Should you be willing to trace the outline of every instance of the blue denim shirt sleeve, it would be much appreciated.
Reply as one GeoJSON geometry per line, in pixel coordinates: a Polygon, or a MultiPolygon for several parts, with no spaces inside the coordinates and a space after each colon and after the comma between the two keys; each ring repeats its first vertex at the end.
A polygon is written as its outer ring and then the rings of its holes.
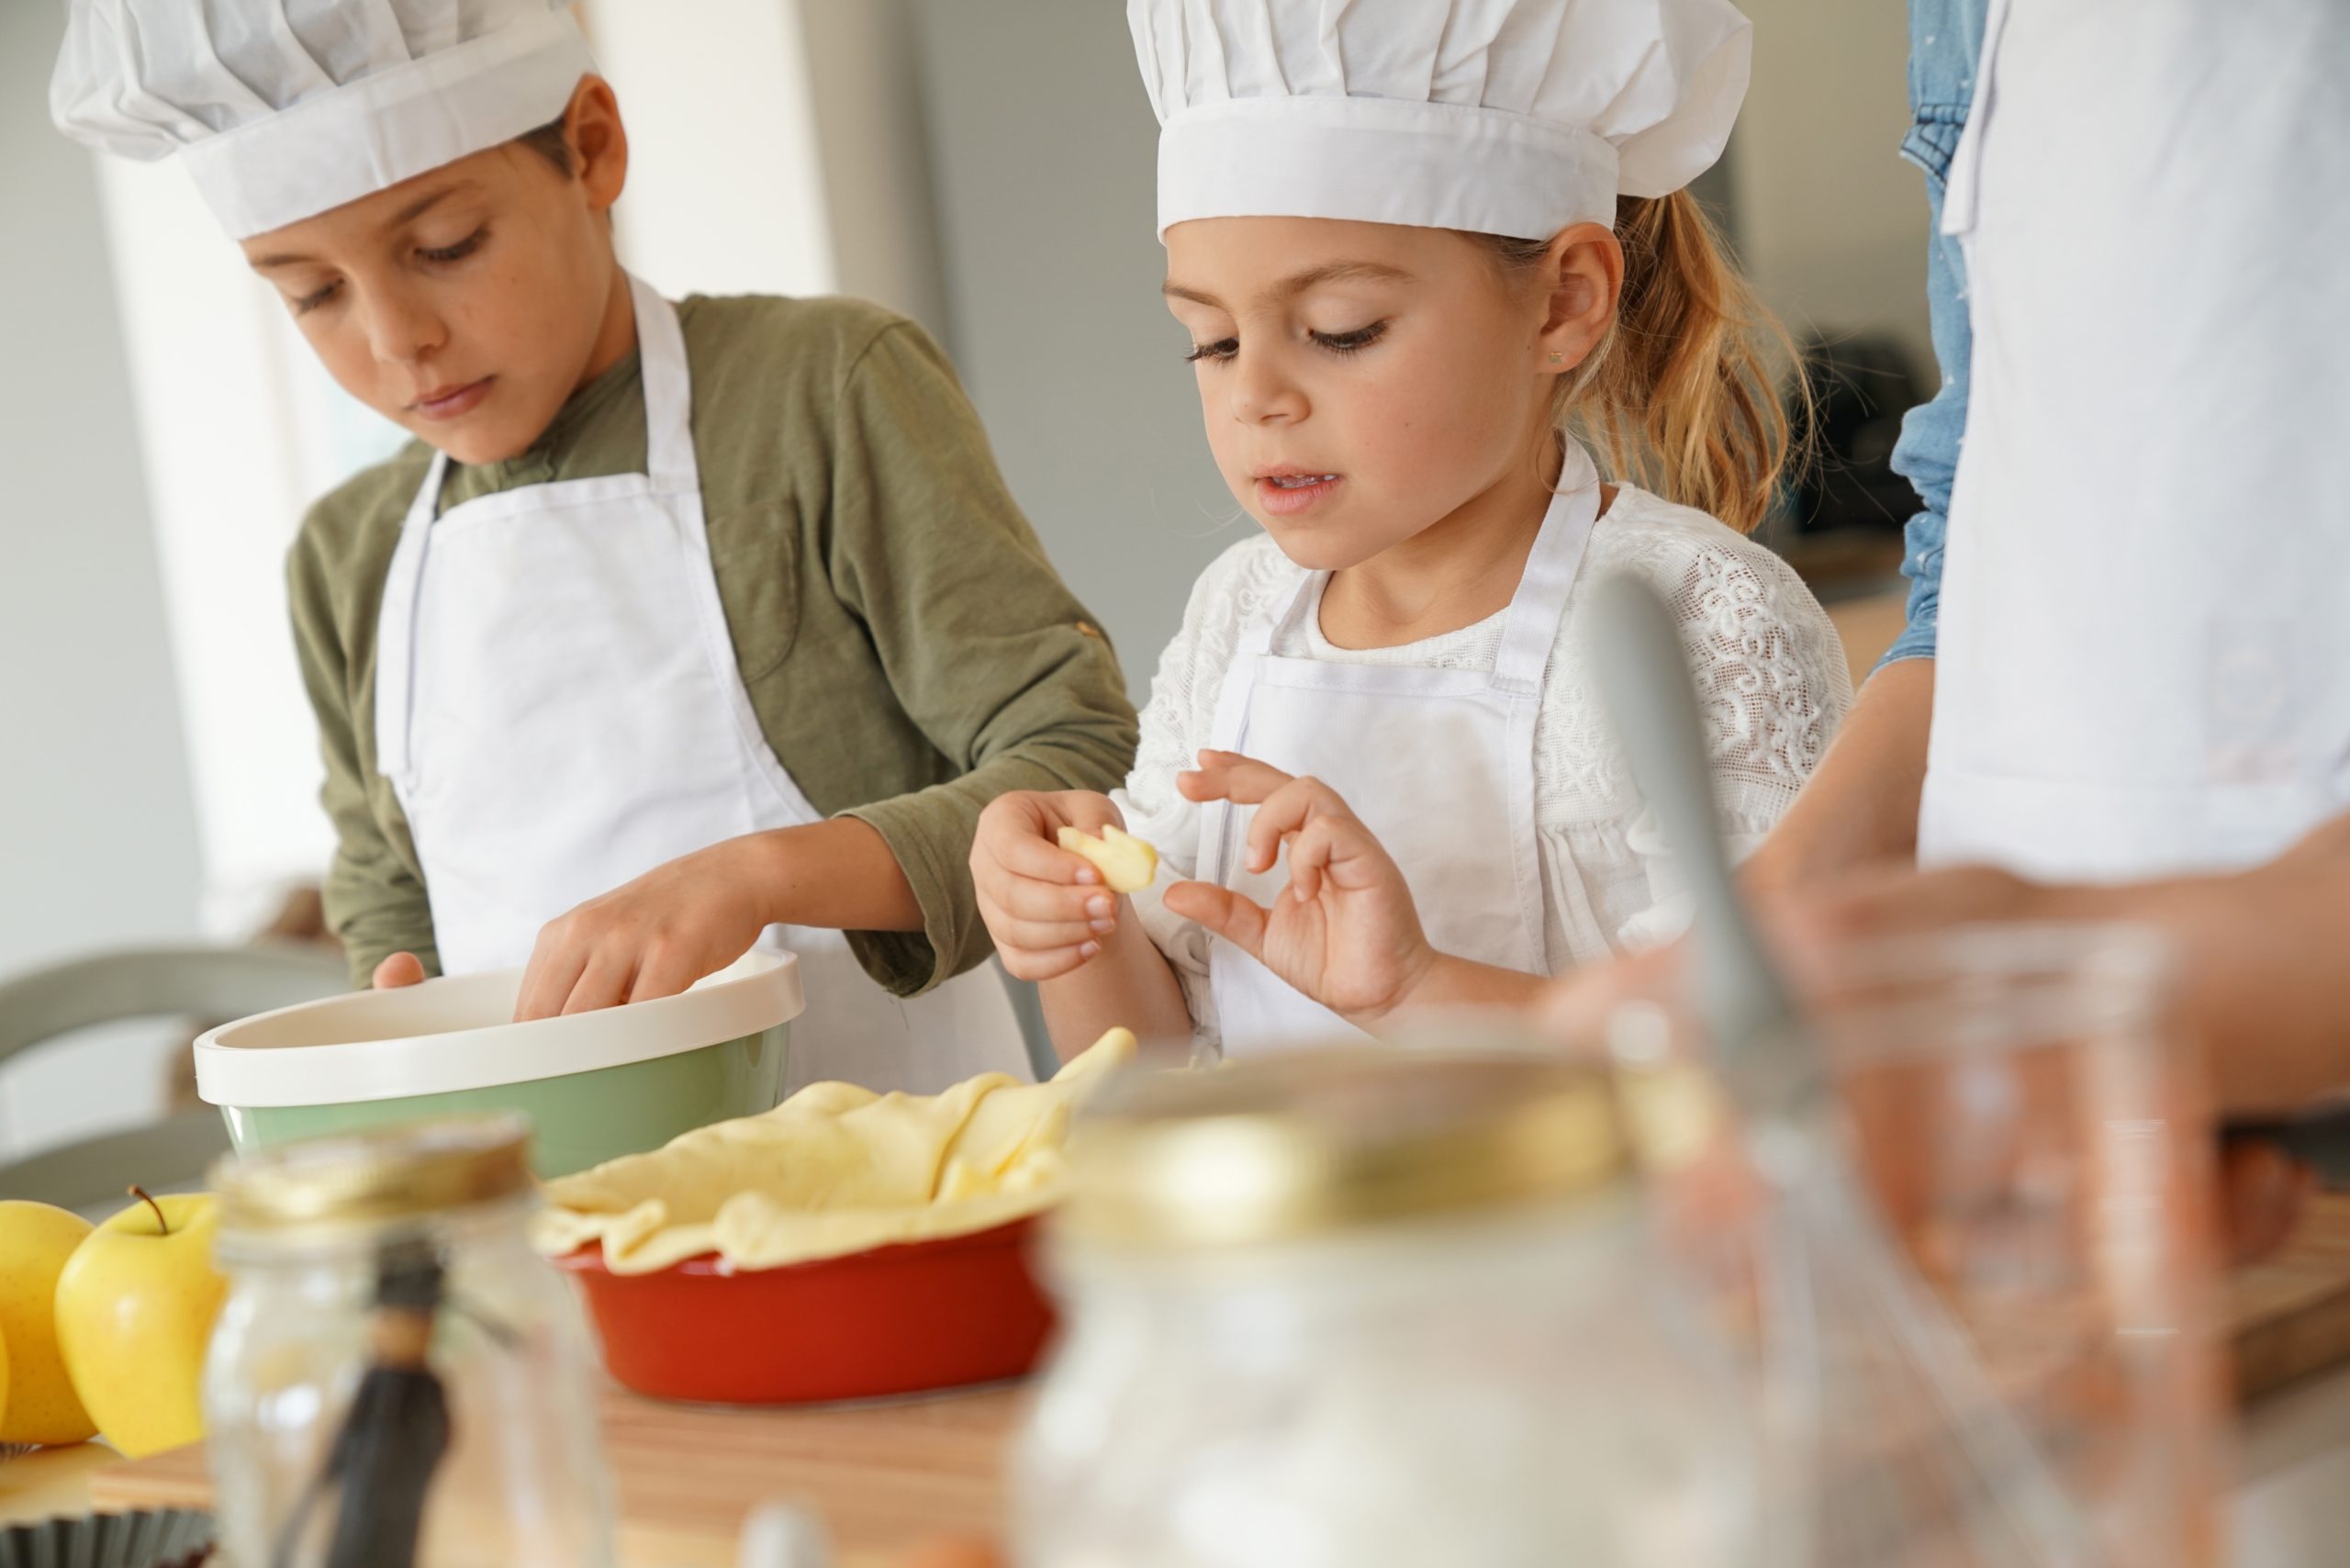
{"type": "Polygon", "coordinates": [[[1965,427],[1972,334],[1960,242],[1941,233],[1946,175],[1971,106],[1989,0],[1910,0],[1911,50],[1909,82],[1914,124],[1900,151],[1924,173],[1932,223],[1929,245],[1927,281],[1933,344],[1942,377],[1937,396],[1908,413],[1892,461],[1894,469],[1910,481],[1922,504],[1905,527],[1904,575],[1909,582],[1906,627],[1879,664],[1934,655],[1937,644],[1939,598],[1951,490],[1965,427]]]}

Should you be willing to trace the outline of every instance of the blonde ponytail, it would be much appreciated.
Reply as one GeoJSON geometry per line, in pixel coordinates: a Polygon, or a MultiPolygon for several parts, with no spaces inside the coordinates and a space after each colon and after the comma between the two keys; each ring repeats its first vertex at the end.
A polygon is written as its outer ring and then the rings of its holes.
{"type": "MultiPolygon", "coordinates": [[[[1615,229],[1627,263],[1616,325],[1589,359],[1560,389],[1554,414],[1561,428],[1585,440],[1616,476],[1677,502],[1708,512],[1740,532],[1750,532],[1769,516],[1780,479],[1806,448],[1809,415],[1801,391],[1794,423],[1775,391],[1774,353],[1794,364],[1794,343],[1729,260],[1722,241],[1695,199],[1684,190],[1661,198],[1621,198],[1615,229]]],[[[1547,252],[1543,242],[1488,238],[1507,263],[1530,266],[1547,252]]]]}

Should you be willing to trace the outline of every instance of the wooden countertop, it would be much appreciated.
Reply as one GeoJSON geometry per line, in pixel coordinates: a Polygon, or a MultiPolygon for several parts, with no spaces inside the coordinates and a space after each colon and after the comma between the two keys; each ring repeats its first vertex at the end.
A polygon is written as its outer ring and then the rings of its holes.
{"type": "MultiPolygon", "coordinates": [[[[736,1540],[747,1513],[770,1500],[810,1504],[824,1519],[844,1568],[883,1568],[909,1547],[940,1535],[996,1536],[1001,1527],[1002,1453],[1024,1406],[1022,1391],[1000,1389],[859,1408],[739,1410],[665,1405],[611,1388],[603,1396],[604,1441],[618,1491],[621,1562],[631,1568],[734,1568],[736,1540]]],[[[209,1506],[210,1487],[200,1447],[98,1473],[89,1484],[93,1505],[100,1508],[209,1506]]]]}
{"type": "MultiPolygon", "coordinates": [[[[613,1389],[603,1397],[606,1444],[619,1489],[622,1561],[632,1568],[733,1568],[736,1537],[748,1511],[769,1500],[793,1499],[811,1505],[825,1518],[845,1568],[883,1568],[916,1542],[944,1534],[995,1536],[1002,1525],[1003,1449],[1024,1405],[1021,1391],[999,1389],[897,1405],[808,1410],[727,1410],[660,1405],[613,1389]]],[[[2248,1401],[2260,1399],[2350,1359],[2350,1194],[2318,1198],[2291,1243],[2274,1259],[2231,1280],[2239,1383],[2248,1401]]],[[[88,1497],[98,1507],[206,1506],[210,1493],[199,1448],[97,1472],[88,1479],[88,1497]]],[[[34,1456],[54,1467],[63,1455],[34,1456]]]]}

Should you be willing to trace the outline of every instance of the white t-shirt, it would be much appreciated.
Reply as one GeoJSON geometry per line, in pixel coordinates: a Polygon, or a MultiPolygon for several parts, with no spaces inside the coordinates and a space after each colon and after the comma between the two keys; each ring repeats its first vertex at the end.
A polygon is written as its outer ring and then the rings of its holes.
{"type": "MultiPolygon", "coordinates": [[[[1575,613],[1592,583],[1620,570],[1637,571],[1676,611],[1697,682],[1724,831],[1734,855],[1747,854],[1776,822],[1818,763],[1852,701],[1852,687],[1839,636],[1818,602],[1783,559],[1705,514],[1626,486],[1595,524],[1546,668],[1535,739],[1537,838],[1544,887],[1545,958],[1550,973],[1676,934],[1689,914],[1676,875],[1615,741],[1585,660],[1575,613]]],[[[1208,980],[1210,935],[1165,910],[1163,889],[1196,874],[1203,808],[1181,798],[1174,780],[1210,743],[1220,689],[1247,626],[1279,613],[1306,576],[1261,532],[1225,551],[1195,584],[1181,630],[1163,653],[1142,722],[1136,764],[1116,800],[1131,832],[1157,846],[1162,860],[1157,883],[1133,899],[1136,917],[1176,969],[1203,1043],[1220,1038],[1208,980]]],[[[1466,628],[1410,644],[1365,651],[1336,648],[1310,623],[1275,655],[1451,669],[1491,669],[1504,618],[1499,614],[1466,628]]]]}

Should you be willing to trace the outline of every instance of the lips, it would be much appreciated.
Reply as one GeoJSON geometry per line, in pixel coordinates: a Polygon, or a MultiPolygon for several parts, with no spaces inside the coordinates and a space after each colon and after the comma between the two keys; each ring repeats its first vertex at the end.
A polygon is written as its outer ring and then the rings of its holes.
{"type": "Polygon", "coordinates": [[[453,419],[472,410],[487,397],[495,377],[485,377],[469,383],[447,385],[420,396],[409,405],[409,411],[428,420],[443,420],[453,419]]]}
{"type": "Polygon", "coordinates": [[[1259,507],[1263,513],[1287,519],[1300,517],[1323,503],[1343,484],[1343,476],[1333,472],[1285,466],[1260,473],[1254,477],[1259,507]]]}

